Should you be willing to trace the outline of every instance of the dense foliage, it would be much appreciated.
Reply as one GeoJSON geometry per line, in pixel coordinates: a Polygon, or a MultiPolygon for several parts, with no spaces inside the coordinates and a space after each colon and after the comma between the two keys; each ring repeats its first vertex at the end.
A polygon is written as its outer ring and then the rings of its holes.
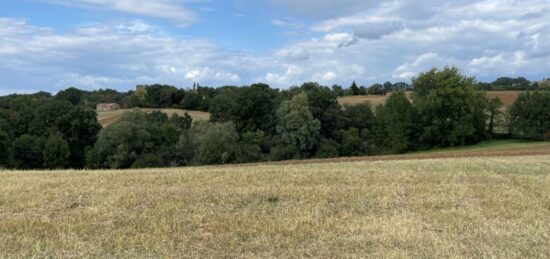
{"type": "Polygon", "coordinates": [[[542,139],[550,139],[550,92],[528,92],[519,96],[515,104],[511,107],[509,112],[510,116],[510,130],[513,135],[517,137],[539,140],[542,139]]]}
{"type": "MultiPolygon", "coordinates": [[[[387,82],[366,88],[355,83],[346,89],[340,86],[325,87],[312,82],[284,90],[273,89],[263,83],[243,87],[227,86],[218,88],[202,87],[196,83],[190,90],[163,85],[144,85],[124,94],[113,90],[84,91],[70,87],[54,96],[43,92],[30,95],[15,95],[0,97],[0,167],[27,169],[44,168],[131,168],[164,167],[209,164],[242,163],[263,161],[402,153],[439,147],[467,145],[510,132],[515,137],[534,139],[550,139],[550,92],[540,91],[523,93],[508,111],[504,111],[500,99],[487,100],[482,90],[489,87],[461,74],[456,68],[445,68],[441,70],[433,69],[413,79],[412,84],[387,82]],[[159,111],[147,113],[139,109],[128,111],[117,121],[102,129],[97,120],[97,114],[93,109],[97,103],[117,103],[126,108],[177,108],[207,111],[211,114],[210,121],[193,121],[190,116],[167,115],[159,111]],[[341,106],[337,98],[342,95],[389,94],[385,104],[373,108],[369,103],[341,106]]],[[[536,85],[521,78],[499,78],[491,86],[500,85],[538,89],[544,87],[544,83],[536,85]]]]}

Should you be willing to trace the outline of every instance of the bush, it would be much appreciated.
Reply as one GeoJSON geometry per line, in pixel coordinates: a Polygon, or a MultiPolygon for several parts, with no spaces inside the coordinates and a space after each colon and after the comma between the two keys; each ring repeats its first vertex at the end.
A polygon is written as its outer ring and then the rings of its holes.
{"type": "Polygon", "coordinates": [[[54,169],[58,169],[65,168],[69,163],[70,153],[69,144],[59,135],[51,135],[46,141],[43,153],[44,165],[47,168],[54,169]]]}
{"type": "Polygon", "coordinates": [[[239,148],[238,146],[239,136],[236,130],[235,124],[230,122],[226,123],[213,123],[203,134],[198,137],[198,160],[203,164],[222,164],[234,162],[238,158],[239,148]]]}
{"type": "Polygon", "coordinates": [[[13,143],[13,153],[15,162],[17,168],[24,169],[36,169],[43,168],[43,153],[44,147],[46,140],[42,137],[34,136],[26,134],[16,139],[13,143]]]}

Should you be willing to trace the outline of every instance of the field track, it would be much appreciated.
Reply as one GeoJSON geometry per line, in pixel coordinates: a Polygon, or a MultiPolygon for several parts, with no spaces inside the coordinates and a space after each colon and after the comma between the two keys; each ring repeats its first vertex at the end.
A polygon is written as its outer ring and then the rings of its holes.
{"type": "Polygon", "coordinates": [[[495,157],[535,156],[550,155],[550,142],[543,142],[537,143],[535,142],[530,144],[514,145],[502,145],[501,147],[489,148],[473,148],[469,147],[436,151],[419,152],[407,154],[395,155],[368,156],[354,157],[344,157],[324,159],[292,160],[276,162],[260,163],[261,164],[306,164],[329,163],[350,162],[373,161],[385,161],[408,160],[442,159],[447,158],[464,158],[495,157]]]}

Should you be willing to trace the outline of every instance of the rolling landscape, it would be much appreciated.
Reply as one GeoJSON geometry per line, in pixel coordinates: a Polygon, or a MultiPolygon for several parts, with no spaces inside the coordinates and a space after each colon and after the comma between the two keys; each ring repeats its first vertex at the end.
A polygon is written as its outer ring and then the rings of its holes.
{"type": "Polygon", "coordinates": [[[430,0],[261,0],[253,1],[231,0],[29,0],[0,2],[0,258],[550,258],[550,18],[550,0],[511,1],[507,0],[454,1],[430,0]]]}

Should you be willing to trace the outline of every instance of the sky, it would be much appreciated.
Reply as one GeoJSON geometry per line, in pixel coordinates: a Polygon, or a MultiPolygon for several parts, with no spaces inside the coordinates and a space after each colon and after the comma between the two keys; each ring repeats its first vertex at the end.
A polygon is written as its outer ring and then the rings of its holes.
{"type": "Polygon", "coordinates": [[[311,81],[329,86],[337,84],[347,87],[353,81],[366,86],[379,82],[409,82],[415,76],[434,67],[456,66],[466,75],[475,77],[481,81],[491,81],[501,76],[523,76],[533,81],[550,77],[550,0],[490,0],[482,1],[460,0],[390,0],[384,1],[362,0],[86,0],[11,0],[0,2],[0,95],[41,91],[55,92],[70,87],[88,90],[108,88],[124,91],[134,89],[136,85],[157,83],[189,88],[195,82],[208,86],[243,85],[260,82],[283,88],[311,81]]]}

